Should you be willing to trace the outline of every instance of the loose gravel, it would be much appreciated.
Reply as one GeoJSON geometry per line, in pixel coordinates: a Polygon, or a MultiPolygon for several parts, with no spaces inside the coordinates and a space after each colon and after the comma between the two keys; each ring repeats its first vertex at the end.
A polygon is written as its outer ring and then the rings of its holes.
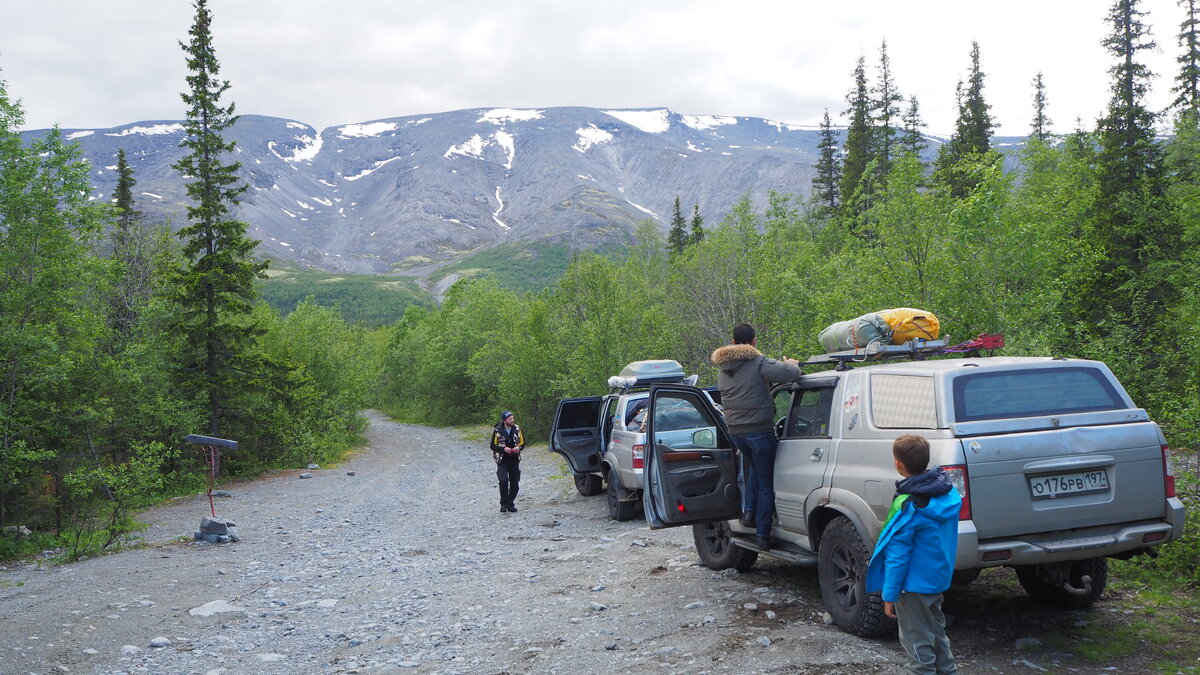
{"type": "Polygon", "coordinates": [[[517,514],[501,514],[485,429],[468,441],[453,431],[394,423],[372,412],[367,447],[343,465],[275,475],[223,488],[228,497],[217,497],[217,515],[235,521],[241,541],[224,544],[194,543],[191,535],[210,508],[204,495],[180,499],[144,513],[146,546],[69,565],[21,564],[0,570],[0,673],[52,673],[571,673],[889,673],[899,671],[902,655],[896,640],[860,640],[824,623],[814,572],[763,559],[748,575],[700,567],[688,528],[650,531],[641,518],[626,523],[609,520],[603,497],[581,498],[559,459],[540,446],[526,449],[517,514]]]}

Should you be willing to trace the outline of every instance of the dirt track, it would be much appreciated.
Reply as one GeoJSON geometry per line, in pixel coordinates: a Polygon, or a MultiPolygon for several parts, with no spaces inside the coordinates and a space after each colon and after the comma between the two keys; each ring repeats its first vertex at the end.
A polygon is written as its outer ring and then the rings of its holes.
{"type": "MultiPolygon", "coordinates": [[[[483,439],[465,441],[451,431],[393,423],[374,413],[365,450],[340,467],[313,471],[311,480],[290,472],[224,488],[233,496],[217,501],[218,514],[236,521],[242,541],[218,546],[187,541],[209,507],[204,497],[182,499],[144,513],[148,546],[66,566],[18,565],[0,571],[0,673],[339,673],[344,672],[519,673],[881,673],[898,672],[902,657],[897,640],[860,640],[824,624],[815,571],[764,560],[748,575],[699,567],[689,530],[649,531],[641,519],[623,523],[609,520],[602,497],[580,498],[556,457],[540,446],[527,449],[517,514],[499,514],[492,464],[483,439]]],[[[984,588],[946,606],[957,622],[949,630],[962,672],[1140,672],[1135,664],[1080,665],[1047,649],[1060,626],[1086,622],[1103,613],[1047,613],[1022,597],[988,596],[986,574],[984,588]],[[1016,639],[1039,638],[1032,651],[1017,651],[1016,639]]]]}

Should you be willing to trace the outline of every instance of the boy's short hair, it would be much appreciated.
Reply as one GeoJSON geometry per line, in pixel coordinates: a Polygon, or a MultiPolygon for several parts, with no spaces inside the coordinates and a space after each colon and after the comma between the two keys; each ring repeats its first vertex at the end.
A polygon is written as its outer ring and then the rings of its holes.
{"type": "Polygon", "coordinates": [[[751,324],[743,322],[734,326],[733,331],[733,344],[749,344],[753,342],[756,336],[755,330],[751,324]]]}
{"type": "Polygon", "coordinates": [[[929,443],[925,437],[914,434],[907,434],[896,438],[893,444],[893,456],[902,463],[909,474],[914,475],[920,474],[927,469],[929,461],[929,443]]]}

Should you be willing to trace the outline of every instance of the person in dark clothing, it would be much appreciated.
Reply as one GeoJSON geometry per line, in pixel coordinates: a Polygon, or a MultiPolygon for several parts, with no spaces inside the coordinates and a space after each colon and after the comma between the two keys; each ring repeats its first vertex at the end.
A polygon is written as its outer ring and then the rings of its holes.
{"type": "Polygon", "coordinates": [[[499,484],[500,512],[516,512],[515,499],[519,491],[520,469],[520,453],[526,445],[520,426],[516,425],[513,413],[505,410],[501,415],[501,420],[493,429],[490,445],[497,468],[497,477],[499,484]]]}
{"type": "Polygon", "coordinates": [[[739,323],[734,327],[732,344],[721,347],[712,353],[711,360],[718,369],[717,383],[731,440],[745,458],[749,458],[744,477],[742,524],[756,529],[756,543],[760,550],[770,550],[775,507],[774,476],[775,456],[778,444],[774,429],[775,406],[770,391],[771,384],[795,381],[801,377],[798,360],[785,358],[781,361],[766,357],[756,347],[756,332],[749,323],[739,323]]]}

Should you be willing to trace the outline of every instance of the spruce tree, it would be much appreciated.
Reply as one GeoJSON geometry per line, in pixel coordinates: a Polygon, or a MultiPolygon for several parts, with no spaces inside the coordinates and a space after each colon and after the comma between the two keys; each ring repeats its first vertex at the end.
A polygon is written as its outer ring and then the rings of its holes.
{"type": "Polygon", "coordinates": [[[866,208],[864,204],[855,204],[854,199],[855,193],[860,190],[868,164],[871,158],[871,111],[872,105],[869,93],[865,69],[865,59],[861,55],[857,61],[854,71],[854,84],[846,99],[849,106],[845,112],[849,122],[846,133],[841,181],[839,191],[842,207],[850,215],[856,215],[866,208]]]}
{"type": "Polygon", "coordinates": [[[964,99],[964,114],[960,120],[959,135],[964,141],[964,151],[979,154],[986,153],[990,148],[990,142],[994,127],[994,122],[989,112],[990,107],[984,99],[983,92],[985,74],[981,71],[979,46],[977,42],[972,42],[970,73],[964,99]]]}
{"type": "Polygon", "coordinates": [[[188,384],[202,391],[207,403],[208,435],[218,436],[230,405],[231,392],[238,388],[241,378],[254,371],[253,342],[260,331],[249,318],[256,297],[255,280],[263,277],[267,262],[255,262],[251,257],[258,242],[246,236],[247,224],[229,217],[247,186],[237,177],[239,162],[224,163],[222,158],[233,151],[236,145],[222,136],[237,121],[234,104],[222,105],[221,98],[231,85],[219,77],[219,66],[212,41],[211,17],[206,0],[194,0],[195,16],[188,43],[179,42],[186,57],[188,91],[181,96],[188,108],[183,145],[188,153],[173,166],[188,181],[187,192],[193,203],[187,208],[189,224],[176,233],[184,241],[182,252],[186,262],[179,275],[176,296],[179,308],[175,321],[184,341],[183,370],[188,384]]]}
{"type": "Polygon", "coordinates": [[[954,197],[964,197],[976,184],[971,172],[962,170],[962,161],[989,153],[994,123],[983,95],[984,75],[981,69],[978,42],[972,42],[970,73],[965,88],[960,80],[956,90],[958,113],[954,136],[940,148],[936,162],[936,178],[954,197]]]}
{"type": "Polygon", "coordinates": [[[1032,83],[1034,87],[1034,115],[1031,127],[1031,136],[1042,142],[1046,141],[1049,135],[1050,118],[1046,115],[1047,99],[1043,78],[1043,74],[1040,70],[1036,75],[1032,83]]]}
{"type": "Polygon", "coordinates": [[[119,265],[120,271],[109,296],[109,321],[117,340],[113,347],[128,339],[142,307],[151,295],[151,264],[146,232],[143,226],[143,214],[136,208],[132,190],[136,182],[132,169],[127,161],[124,148],[118,150],[117,161],[118,182],[114,192],[114,203],[118,211],[112,232],[112,257],[119,265]]]}
{"type": "Polygon", "coordinates": [[[675,256],[680,255],[688,245],[688,235],[686,229],[687,222],[681,212],[680,199],[677,194],[674,201],[673,215],[671,221],[671,225],[668,236],[668,248],[671,256],[675,256]]]}
{"type": "Polygon", "coordinates": [[[878,70],[878,79],[872,90],[874,97],[871,103],[873,124],[873,143],[872,156],[877,159],[877,174],[881,180],[886,177],[891,167],[892,160],[896,153],[895,149],[897,130],[895,123],[900,117],[900,110],[899,106],[903,99],[896,86],[891,69],[886,40],[881,43],[878,70]]]}
{"type": "Polygon", "coordinates": [[[703,241],[705,237],[705,233],[703,229],[703,218],[700,213],[698,204],[694,204],[693,214],[690,223],[691,232],[689,242],[691,244],[697,244],[703,241]]]}
{"type": "Polygon", "coordinates": [[[823,217],[828,217],[835,213],[840,204],[839,194],[841,174],[838,139],[832,125],[828,109],[826,109],[820,128],[819,154],[812,182],[812,200],[823,217]]]}
{"type": "Polygon", "coordinates": [[[909,106],[903,117],[904,129],[900,139],[900,144],[902,151],[919,159],[927,146],[927,142],[923,133],[924,122],[920,115],[917,97],[914,95],[909,98],[909,106]]]}

